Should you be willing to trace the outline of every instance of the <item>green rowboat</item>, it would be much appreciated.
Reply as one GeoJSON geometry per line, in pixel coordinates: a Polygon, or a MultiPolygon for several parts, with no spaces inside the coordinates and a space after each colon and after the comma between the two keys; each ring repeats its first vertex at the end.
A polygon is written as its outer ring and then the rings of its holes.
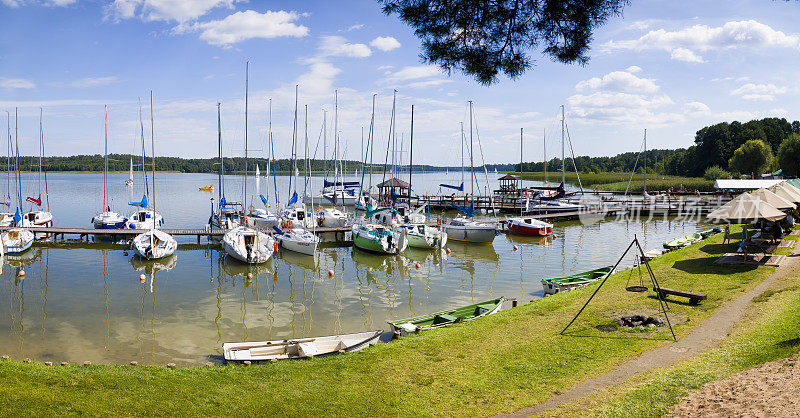
{"type": "Polygon", "coordinates": [[[696,233],[680,238],[669,241],[663,244],[664,248],[668,250],[672,250],[685,247],[692,244],[698,242],[704,238],[700,233],[696,233]]]}
{"type": "Polygon", "coordinates": [[[578,287],[586,285],[597,280],[605,278],[612,270],[614,266],[608,266],[596,269],[563,277],[551,278],[546,278],[541,280],[545,293],[551,295],[562,291],[571,290],[578,287]]]}
{"type": "Polygon", "coordinates": [[[489,300],[453,309],[430,314],[400,320],[388,321],[392,331],[396,335],[403,336],[424,330],[446,326],[454,323],[477,318],[499,312],[505,297],[498,298],[489,300]]]}

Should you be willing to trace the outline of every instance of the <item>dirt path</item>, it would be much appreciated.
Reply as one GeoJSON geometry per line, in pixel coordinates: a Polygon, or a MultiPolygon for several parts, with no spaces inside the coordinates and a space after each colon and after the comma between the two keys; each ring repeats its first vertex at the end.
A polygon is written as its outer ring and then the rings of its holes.
{"type": "Polygon", "coordinates": [[[756,416],[793,417],[800,416],[800,398],[796,395],[800,389],[800,358],[796,357],[773,361],[751,369],[743,371],[723,380],[708,383],[701,388],[692,392],[680,403],[672,407],[668,415],[686,417],[726,417],[751,415],[756,416]]]}
{"type": "Polygon", "coordinates": [[[499,415],[506,417],[518,417],[535,415],[586,396],[610,386],[618,384],[635,375],[649,370],[666,366],[693,355],[700,353],[728,335],[734,324],[740,320],[754,298],[770,288],[778,278],[783,277],[795,268],[798,257],[787,257],[784,263],[764,280],[749,291],[721,307],[692,332],[676,342],[644,353],[639,356],[600,376],[580,382],[561,394],[554,395],[544,402],[534,406],[522,409],[513,413],[499,415]]]}

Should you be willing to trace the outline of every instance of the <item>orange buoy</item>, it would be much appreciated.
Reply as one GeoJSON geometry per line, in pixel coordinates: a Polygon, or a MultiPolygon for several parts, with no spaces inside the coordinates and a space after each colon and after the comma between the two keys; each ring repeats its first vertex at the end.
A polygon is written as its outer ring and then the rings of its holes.
{"type": "Polygon", "coordinates": [[[516,245],[513,246],[513,250],[514,252],[518,251],[518,246],[516,245]]]}
{"type": "Polygon", "coordinates": [[[139,281],[143,283],[146,281],[146,277],[145,274],[141,274],[139,277],[139,281]]]}
{"type": "Polygon", "coordinates": [[[558,236],[555,234],[552,235],[553,239],[556,239],[558,236]]]}
{"type": "Polygon", "coordinates": [[[274,252],[278,252],[279,246],[278,241],[274,241],[273,248],[274,252]]]}
{"type": "Polygon", "coordinates": [[[288,219],[286,221],[286,228],[292,228],[292,221],[288,219]]]}
{"type": "Polygon", "coordinates": [[[448,256],[451,252],[452,251],[448,248],[446,248],[446,254],[448,254],[448,256]]]}
{"type": "Polygon", "coordinates": [[[252,273],[248,273],[247,276],[247,280],[250,281],[253,279],[253,275],[252,273]]]}
{"type": "Polygon", "coordinates": [[[415,265],[415,269],[419,270],[421,267],[421,265],[418,261],[415,265]]]}
{"type": "Polygon", "coordinates": [[[24,278],[25,274],[26,274],[24,270],[20,270],[18,274],[21,278],[24,278]]]}
{"type": "Polygon", "coordinates": [[[332,269],[328,271],[328,274],[329,278],[333,278],[334,276],[334,269],[333,271],[332,269]]]}

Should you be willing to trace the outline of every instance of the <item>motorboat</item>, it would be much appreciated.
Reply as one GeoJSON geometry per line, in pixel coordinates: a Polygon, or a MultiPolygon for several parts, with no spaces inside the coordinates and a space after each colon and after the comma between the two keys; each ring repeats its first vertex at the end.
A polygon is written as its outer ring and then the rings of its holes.
{"type": "Polygon", "coordinates": [[[263,263],[270,259],[275,249],[275,240],[269,235],[251,228],[242,226],[239,226],[225,233],[222,240],[223,248],[228,255],[240,261],[251,264],[258,264],[263,263]]]}
{"type": "Polygon", "coordinates": [[[447,234],[449,239],[457,241],[462,241],[478,243],[492,243],[498,231],[496,224],[485,223],[477,221],[472,218],[460,217],[448,221],[443,228],[447,234]]]}
{"type": "Polygon", "coordinates": [[[281,218],[283,222],[283,227],[288,229],[297,227],[306,229],[310,229],[316,226],[316,221],[313,216],[309,217],[304,204],[295,204],[284,209],[281,213],[281,218]]]}
{"type": "Polygon", "coordinates": [[[281,222],[280,218],[265,208],[257,208],[250,211],[250,213],[246,215],[246,224],[249,226],[259,230],[270,230],[274,227],[280,226],[281,222]]]}
{"type": "Polygon", "coordinates": [[[153,210],[149,209],[139,209],[126,219],[125,226],[126,229],[153,229],[162,227],[164,221],[162,216],[153,210]]]}
{"type": "Polygon", "coordinates": [[[149,260],[160,259],[172,255],[177,248],[177,241],[170,235],[158,229],[149,229],[151,230],[138,235],[133,239],[132,246],[139,257],[149,260]]]}
{"type": "Polygon", "coordinates": [[[93,223],[94,229],[119,229],[123,228],[127,220],[124,216],[107,208],[107,210],[101,213],[94,216],[91,221],[93,223]]]}
{"type": "Polygon", "coordinates": [[[547,236],[552,234],[553,230],[553,225],[535,218],[529,217],[519,217],[515,218],[511,218],[507,220],[508,229],[515,234],[534,236],[547,236]]]}
{"type": "Polygon", "coordinates": [[[323,227],[343,227],[347,225],[347,215],[335,208],[321,208],[317,214],[317,220],[319,225],[323,227]]]}
{"type": "Polygon", "coordinates": [[[417,224],[409,224],[403,225],[407,232],[408,246],[412,248],[433,249],[438,248],[440,249],[445,247],[447,242],[448,236],[446,232],[437,227],[432,226],[422,223],[417,224]]]}

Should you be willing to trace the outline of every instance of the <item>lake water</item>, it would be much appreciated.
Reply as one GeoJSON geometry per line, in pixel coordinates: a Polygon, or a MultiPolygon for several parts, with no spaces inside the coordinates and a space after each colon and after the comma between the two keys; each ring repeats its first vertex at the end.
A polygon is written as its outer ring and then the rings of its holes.
{"type": "MultiPolygon", "coordinates": [[[[132,251],[77,246],[61,248],[34,247],[26,256],[4,260],[0,290],[0,349],[0,354],[37,360],[104,363],[155,363],[199,364],[221,354],[221,343],[231,341],[279,339],[386,328],[385,321],[431,312],[500,296],[517,298],[524,302],[542,295],[540,278],[559,276],[613,264],[637,234],[645,250],[658,247],[667,240],[689,234],[705,227],[693,221],[661,220],[608,220],[586,225],[574,221],[555,224],[556,238],[539,239],[500,234],[491,245],[448,244],[451,255],[415,250],[393,257],[371,255],[340,243],[327,242],[317,259],[285,251],[263,266],[251,267],[233,261],[217,248],[179,250],[168,261],[144,263],[134,257],[132,251]],[[27,271],[23,280],[17,276],[20,267],[27,271]],[[248,272],[255,274],[251,283],[245,279],[248,272]],[[335,270],[334,278],[328,278],[327,270],[335,270]]],[[[201,228],[208,222],[212,193],[198,191],[199,186],[217,183],[215,174],[158,173],[157,210],[165,216],[165,228],[201,228]]],[[[56,227],[90,227],[90,218],[102,209],[102,174],[48,174],[49,199],[56,227]]],[[[138,182],[131,191],[123,185],[128,173],[113,173],[108,178],[111,207],[129,214],[128,200],[142,198],[138,182]]],[[[431,173],[414,176],[415,193],[437,193],[441,181],[460,182],[460,173],[431,173]]],[[[226,178],[227,200],[240,199],[241,178],[226,178]]],[[[25,196],[37,194],[35,175],[23,175],[25,196]]],[[[288,177],[277,179],[282,201],[287,195],[288,177]]],[[[184,238],[185,243],[197,242],[192,238],[184,238]]],[[[252,179],[248,189],[256,189],[252,179]]],[[[375,175],[374,184],[382,179],[375,175]]]]}

